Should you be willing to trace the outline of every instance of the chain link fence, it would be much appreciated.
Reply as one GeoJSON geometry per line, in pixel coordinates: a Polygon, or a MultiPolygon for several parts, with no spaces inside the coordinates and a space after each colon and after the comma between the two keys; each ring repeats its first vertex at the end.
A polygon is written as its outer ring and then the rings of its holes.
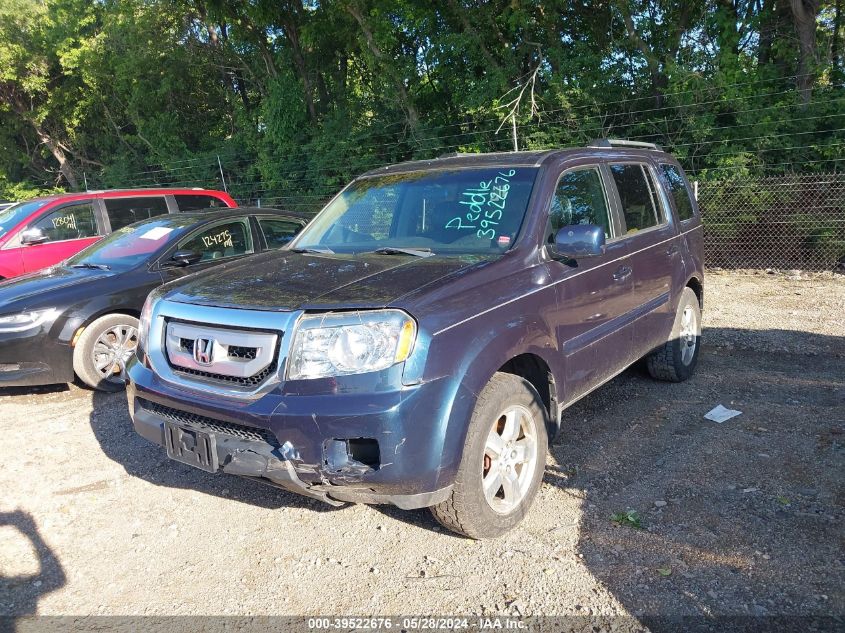
{"type": "Polygon", "coordinates": [[[786,175],[756,178],[698,182],[698,198],[705,229],[705,262],[708,267],[832,270],[845,266],[845,173],[786,175]]]}

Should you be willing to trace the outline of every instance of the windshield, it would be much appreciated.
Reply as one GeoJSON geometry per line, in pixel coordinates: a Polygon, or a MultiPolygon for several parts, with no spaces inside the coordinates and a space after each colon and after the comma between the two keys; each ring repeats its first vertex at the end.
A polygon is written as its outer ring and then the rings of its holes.
{"type": "Polygon", "coordinates": [[[310,249],[344,253],[371,252],[378,249],[398,248],[428,250],[438,254],[499,253],[509,248],[520,229],[537,172],[536,168],[521,167],[517,168],[483,168],[419,171],[361,178],[355,181],[323,209],[290,246],[294,249],[310,249]]]}
{"type": "Polygon", "coordinates": [[[0,238],[4,237],[7,233],[17,226],[21,221],[37,210],[44,206],[48,201],[37,201],[15,204],[0,211],[0,238]]]}
{"type": "Polygon", "coordinates": [[[82,266],[101,267],[116,270],[127,270],[146,261],[154,254],[167,245],[174,238],[184,233],[185,228],[175,223],[170,219],[158,219],[122,227],[105,238],[83,250],[65,262],[67,266],[82,266]]]}

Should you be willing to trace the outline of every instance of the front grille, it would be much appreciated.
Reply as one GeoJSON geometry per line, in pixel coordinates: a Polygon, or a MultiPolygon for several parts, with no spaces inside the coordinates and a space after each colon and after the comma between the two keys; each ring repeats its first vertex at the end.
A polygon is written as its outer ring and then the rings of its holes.
{"type": "Polygon", "coordinates": [[[228,435],[239,439],[264,442],[279,447],[278,441],[272,431],[227,422],[175,409],[143,399],[139,399],[140,406],[151,413],[168,419],[180,424],[204,431],[208,431],[228,435]]]}
{"type": "Polygon", "coordinates": [[[266,378],[276,371],[277,365],[275,361],[273,363],[255,375],[248,377],[240,377],[230,376],[197,370],[191,368],[181,367],[170,365],[175,372],[221,382],[242,387],[256,387],[262,383],[266,378]]]}
{"type": "Polygon", "coordinates": [[[228,348],[228,356],[231,358],[236,358],[250,360],[257,358],[257,348],[253,347],[235,346],[231,344],[228,348]]]}
{"type": "Polygon", "coordinates": [[[180,345],[183,350],[188,353],[192,355],[194,347],[194,339],[180,338],[180,345]]]}

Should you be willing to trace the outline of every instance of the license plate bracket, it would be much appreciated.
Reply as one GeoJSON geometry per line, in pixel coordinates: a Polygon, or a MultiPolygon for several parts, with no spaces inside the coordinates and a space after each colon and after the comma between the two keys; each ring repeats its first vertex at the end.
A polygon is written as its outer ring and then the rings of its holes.
{"type": "Polygon", "coordinates": [[[165,444],[168,457],[174,460],[208,472],[216,472],[219,466],[214,434],[196,429],[182,427],[171,422],[165,421],[164,426],[165,444]]]}

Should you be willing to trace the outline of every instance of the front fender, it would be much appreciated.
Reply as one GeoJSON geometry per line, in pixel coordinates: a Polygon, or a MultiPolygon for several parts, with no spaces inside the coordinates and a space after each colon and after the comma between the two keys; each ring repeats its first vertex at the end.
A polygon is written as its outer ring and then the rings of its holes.
{"type": "Polygon", "coordinates": [[[442,438],[442,454],[438,487],[449,485],[454,481],[461,459],[469,423],[479,395],[495,373],[511,359],[522,354],[533,354],[543,359],[557,379],[560,369],[559,356],[552,329],[538,314],[506,315],[512,318],[492,318],[488,315],[442,332],[429,339],[424,381],[432,380],[446,376],[450,378],[450,387],[438,420],[439,428],[433,430],[433,436],[442,438]]]}

